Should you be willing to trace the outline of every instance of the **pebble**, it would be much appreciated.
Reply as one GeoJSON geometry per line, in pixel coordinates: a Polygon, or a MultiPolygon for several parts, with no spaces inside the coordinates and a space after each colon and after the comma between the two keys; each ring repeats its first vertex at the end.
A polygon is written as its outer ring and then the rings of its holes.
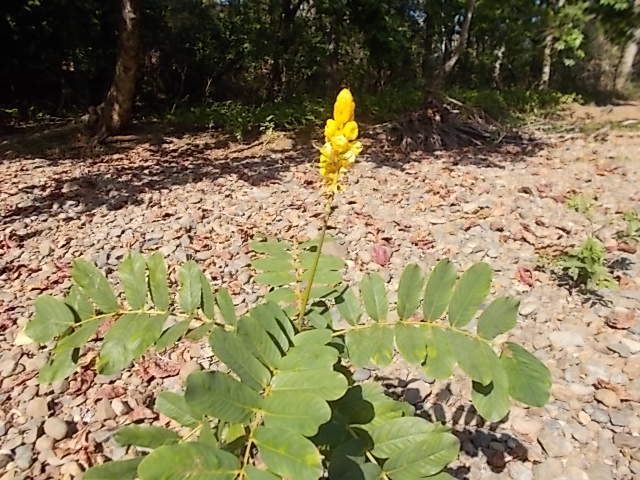
{"type": "Polygon", "coordinates": [[[43,397],[36,397],[31,400],[27,403],[26,410],[27,416],[38,419],[47,417],[49,412],[48,403],[47,399],[43,397]]]}
{"type": "Polygon", "coordinates": [[[16,448],[14,456],[14,461],[17,467],[22,470],[25,470],[29,468],[32,462],[33,458],[33,449],[32,445],[23,445],[16,448]]]}
{"type": "Polygon", "coordinates": [[[573,331],[558,331],[556,332],[552,332],[549,336],[551,344],[555,347],[560,349],[565,348],[583,346],[584,344],[584,339],[580,333],[573,331]]]}
{"type": "Polygon", "coordinates": [[[541,463],[533,466],[533,476],[534,480],[556,480],[561,478],[564,469],[561,461],[555,458],[551,458],[541,463]]]}
{"type": "Polygon", "coordinates": [[[566,457],[572,452],[573,447],[569,439],[567,439],[561,429],[554,423],[548,422],[546,426],[543,428],[538,436],[538,441],[550,457],[566,457]]]}
{"type": "Polygon", "coordinates": [[[36,451],[40,452],[49,451],[53,449],[54,439],[47,435],[43,435],[37,439],[35,443],[35,447],[36,451]]]}
{"type": "Polygon", "coordinates": [[[108,399],[103,398],[96,403],[95,408],[94,420],[99,421],[103,421],[114,418],[116,414],[111,406],[111,404],[108,399]]]}
{"type": "Polygon", "coordinates": [[[599,402],[608,407],[613,407],[617,408],[622,404],[617,394],[611,390],[607,389],[600,389],[596,391],[594,398],[599,402]]]}
{"type": "Polygon", "coordinates": [[[68,427],[67,423],[63,420],[57,417],[49,417],[45,422],[43,427],[46,434],[56,440],[60,440],[66,437],[68,432],[68,427]]]}
{"type": "Polygon", "coordinates": [[[371,376],[371,372],[369,369],[363,368],[357,368],[353,373],[352,377],[355,382],[359,382],[364,381],[370,378],[371,376]]]}

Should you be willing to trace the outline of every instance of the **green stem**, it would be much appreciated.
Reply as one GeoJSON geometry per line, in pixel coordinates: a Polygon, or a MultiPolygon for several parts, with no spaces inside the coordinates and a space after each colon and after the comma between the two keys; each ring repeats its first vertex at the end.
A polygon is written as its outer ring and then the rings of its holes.
{"type": "Polygon", "coordinates": [[[304,317],[311,292],[316,274],[324,242],[326,237],[326,233],[330,216],[334,197],[332,192],[327,198],[323,218],[323,222],[317,249],[310,271],[310,276],[304,290],[302,300],[299,307],[296,324],[299,331],[301,330],[303,318],[304,317]]]}

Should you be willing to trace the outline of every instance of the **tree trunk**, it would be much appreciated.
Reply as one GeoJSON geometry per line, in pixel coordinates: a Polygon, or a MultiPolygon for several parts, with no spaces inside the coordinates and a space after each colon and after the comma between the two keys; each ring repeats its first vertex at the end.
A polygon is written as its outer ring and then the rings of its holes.
{"type": "Polygon", "coordinates": [[[504,55],[506,48],[505,44],[503,44],[495,51],[496,59],[493,66],[492,79],[494,87],[500,89],[502,85],[501,80],[501,74],[502,66],[504,55]]]}
{"type": "Polygon", "coordinates": [[[464,51],[465,50],[469,34],[471,21],[476,5],[476,0],[467,0],[465,18],[461,30],[460,37],[456,45],[450,58],[445,63],[442,69],[443,79],[445,79],[453,70],[457,62],[464,51]]]}
{"type": "Polygon", "coordinates": [[[545,36],[544,45],[543,62],[541,75],[539,87],[541,89],[548,89],[549,87],[552,60],[553,46],[553,34],[550,30],[545,36]]]}
{"type": "Polygon", "coordinates": [[[132,111],[139,60],[140,40],[140,0],[121,0],[122,15],[119,34],[117,59],[113,81],[104,101],[98,108],[97,115],[98,115],[96,132],[94,140],[99,142],[121,129],[131,121],[132,111]]]}
{"type": "MultiPolygon", "coordinates": [[[[627,86],[631,78],[634,62],[640,48],[640,25],[633,30],[632,35],[625,46],[620,62],[616,71],[615,88],[618,91],[623,91],[627,86]]],[[[640,15],[640,0],[636,0],[634,4],[633,14],[636,16],[640,15]]]]}

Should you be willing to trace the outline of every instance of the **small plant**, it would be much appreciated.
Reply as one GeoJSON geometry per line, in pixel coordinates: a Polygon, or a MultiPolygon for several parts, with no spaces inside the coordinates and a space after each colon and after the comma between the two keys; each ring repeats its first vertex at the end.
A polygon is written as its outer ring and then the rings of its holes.
{"type": "Polygon", "coordinates": [[[594,206],[593,200],[587,197],[577,194],[579,195],[573,195],[567,199],[566,203],[566,207],[578,213],[588,216],[590,215],[594,206]]]}
{"type": "Polygon", "coordinates": [[[213,352],[227,369],[190,373],[183,392],[161,392],[156,398],[154,409],[175,421],[175,429],[137,425],[124,426],[114,436],[118,443],[137,447],[134,457],[95,466],[86,472],[84,480],[168,479],[297,480],[376,478],[389,480],[452,479],[443,469],[458,456],[459,442],[446,426],[414,416],[413,406],[387,396],[382,386],[374,381],[357,383],[351,374],[356,367],[389,365],[397,354],[435,379],[448,379],[457,367],[469,377],[472,387],[471,399],[477,411],[489,422],[504,419],[513,400],[540,407],[549,400],[550,372],[537,358],[517,344],[497,339],[516,325],[519,301],[511,297],[496,298],[476,316],[490,292],[492,272],[488,264],[476,263],[459,278],[455,266],[448,260],[438,262],[427,277],[420,266],[410,263],[401,274],[395,305],[390,305],[386,284],[378,273],[365,274],[357,289],[342,282],[343,260],[322,252],[334,196],[345,187],[343,175],[361,151],[354,114],[355,104],[348,89],[338,94],[333,117],[327,122],[319,166],[326,203],[320,239],[299,244],[270,239],[257,239],[253,242],[255,281],[270,287],[265,300],[239,317],[225,288],[215,290],[193,260],[179,267],[177,295],[172,294],[167,267],[158,252],[147,257],[133,251],[123,261],[118,272],[123,294],[120,298],[104,274],[91,263],[79,258],[72,266],[72,285],[64,300],[43,294],[35,301],[35,312],[20,341],[55,342],[48,363],[41,369],[39,379],[43,384],[58,381],[95,358],[95,369],[105,374],[116,374],[148,350],[157,351],[172,347],[178,340],[208,338],[213,352]],[[92,339],[97,339],[98,356],[84,352],[92,339]],[[109,320],[113,321],[102,338],[95,338],[109,320]]]}
{"type": "Polygon", "coordinates": [[[628,241],[636,243],[640,241],[640,216],[637,211],[633,210],[629,210],[623,214],[623,219],[626,223],[625,230],[621,231],[617,233],[617,238],[621,240],[628,241]]]}
{"type": "Polygon", "coordinates": [[[605,264],[606,256],[606,250],[602,243],[594,237],[590,236],[577,248],[560,259],[558,265],[576,284],[590,289],[605,288],[613,288],[617,286],[617,282],[609,272],[605,264]]]}

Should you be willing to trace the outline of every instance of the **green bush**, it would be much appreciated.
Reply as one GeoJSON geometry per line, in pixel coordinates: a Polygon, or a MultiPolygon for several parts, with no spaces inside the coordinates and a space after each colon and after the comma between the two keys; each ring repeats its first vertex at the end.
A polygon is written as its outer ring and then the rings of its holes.
{"type": "Polygon", "coordinates": [[[617,286],[617,282],[609,272],[605,264],[606,256],[606,249],[599,240],[592,236],[590,236],[578,247],[571,252],[565,255],[559,260],[558,265],[577,285],[591,289],[596,288],[613,288],[617,286]]]}

